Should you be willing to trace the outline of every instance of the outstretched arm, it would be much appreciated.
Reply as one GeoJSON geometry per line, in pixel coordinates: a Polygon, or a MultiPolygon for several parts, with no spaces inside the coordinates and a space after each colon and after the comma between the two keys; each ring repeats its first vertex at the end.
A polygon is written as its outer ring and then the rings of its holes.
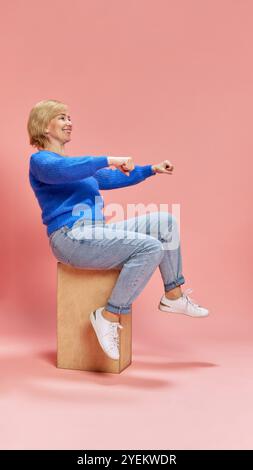
{"type": "Polygon", "coordinates": [[[47,184],[57,184],[68,183],[80,180],[87,177],[93,176],[96,171],[102,168],[110,166],[106,156],[102,156],[94,157],[90,156],[70,157],[66,157],[50,153],[45,150],[37,154],[33,154],[30,159],[30,170],[36,179],[47,184]]]}
{"type": "Polygon", "coordinates": [[[156,171],[152,167],[152,165],[146,165],[142,166],[138,165],[135,165],[135,168],[130,172],[129,176],[123,173],[119,169],[112,170],[114,169],[101,169],[97,171],[93,176],[97,179],[99,185],[99,189],[106,190],[119,188],[134,185],[139,183],[149,177],[156,174],[156,171]]]}

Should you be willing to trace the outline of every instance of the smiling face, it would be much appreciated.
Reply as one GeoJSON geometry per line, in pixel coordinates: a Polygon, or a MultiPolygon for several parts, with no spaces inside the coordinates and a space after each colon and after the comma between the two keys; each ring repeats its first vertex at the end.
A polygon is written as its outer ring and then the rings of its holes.
{"type": "Polygon", "coordinates": [[[72,123],[71,118],[68,112],[68,107],[61,113],[57,114],[49,123],[45,130],[46,135],[51,144],[55,144],[57,143],[64,144],[70,141],[71,139],[72,123]]]}

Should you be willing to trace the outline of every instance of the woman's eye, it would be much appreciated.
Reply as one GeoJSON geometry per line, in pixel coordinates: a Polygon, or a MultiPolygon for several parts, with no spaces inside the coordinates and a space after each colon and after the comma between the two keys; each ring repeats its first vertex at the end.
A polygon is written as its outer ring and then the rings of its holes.
{"type": "MultiPolygon", "coordinates": [[[[62,117],[59,118],[61,119],[65,119],[63,120],[67,119],[66,120],[68,119],[64,117],[63,115],[62,117]]],[[[70,118],[69,118],[70,121],[72,119],[70,118]]]]}

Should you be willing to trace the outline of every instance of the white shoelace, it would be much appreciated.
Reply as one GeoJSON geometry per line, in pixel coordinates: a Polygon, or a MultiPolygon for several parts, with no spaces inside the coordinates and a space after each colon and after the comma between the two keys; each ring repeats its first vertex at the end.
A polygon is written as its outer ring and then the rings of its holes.
{"type": "Polygon", "coordinates": [[[119,346],[119,337],[117,329],[119,328],[122,329],[123,327],[120,323],[116,322],[110,322],[109,328],[109,332],[108,333],[111,344],[110,343],[110,348],[114,348],[116,343],[117,348],[118,350],[119,346]]]}
{"type": "Polygon", "coordinates": [[[189,293],[193,292],[193,289],[189,288],[184,291],[182,296],[186,299],[186,301],[192,305],[194,307],[202,307],[194,301],[195,300],[191,298],[186,294],[191,294],[189,293]]]}

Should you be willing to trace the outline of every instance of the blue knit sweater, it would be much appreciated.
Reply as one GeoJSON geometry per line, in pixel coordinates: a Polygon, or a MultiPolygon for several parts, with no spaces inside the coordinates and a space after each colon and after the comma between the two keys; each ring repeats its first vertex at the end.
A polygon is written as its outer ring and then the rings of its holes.
{"type": "Polygon", "coordinates": [[[136,165],[129,175],[123,174],[120,170],[108,168],[108,160],[106,156],[101,156],[95,157],[91,156],[67,157],[61,155],[47,150],[40,150],[30,156],[29,179],[30,183],[40,206],[42,213],[42,221],[47,227],[47,235],[49,236],[54,231],[65,225],[71,227],[80,218],[96,220],[106,220],[102,210],[104,206],[104,202],[99,190],[105,190],[118,188],[136,184],[144,180],[155,173],[152,169],[152,165],[136,165]]]}

